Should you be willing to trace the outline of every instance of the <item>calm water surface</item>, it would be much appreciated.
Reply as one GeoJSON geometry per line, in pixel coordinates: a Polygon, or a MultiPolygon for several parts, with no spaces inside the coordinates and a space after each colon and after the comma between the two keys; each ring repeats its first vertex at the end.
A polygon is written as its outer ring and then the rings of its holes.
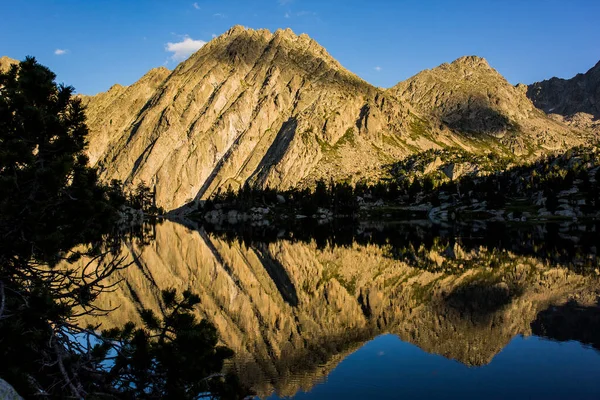
{"type": "MultiPolygon", "coordinates": [[[[600,399],[600,385],[598,379],[600,372],[600,358],[597,350],[576,342],[559,343],[538,337],[515,337],[487,366],[469,367],[461,363],[438,355],[426,353],[417,346],[404,342],[394,335],[386,334],[377,337],[343,360],[327,377],[308,392],[297,393],[296,399],[329,399],[333,398],[354,399],[378,398],[383,399],[484,399],[600,399]]],[[[281,398],[274,395],[270,399],[281,398]]]]}
{"type": "Polygon", "coordinates": [[[342,399],[395,398],[600,399],[600,285],[598,256],[598,225],[504,225],[437,226],[424,222],[405,224],[385,224],[348,222],[325,226],[259,227],[214,228],[187,221],[180,223],[166,221],[147,230],[146,240],[128,240],[122,250],[134,264],[119,273],[125,283],[99,300],[104,308],[120,307],[102,320],[104,327],[136,321],[138,304],[160,311],[160,289],[191,289],[201,297],[199,316],[214,323],[224,344],[237,353],[228,367],[261,398],[342,399]]]}

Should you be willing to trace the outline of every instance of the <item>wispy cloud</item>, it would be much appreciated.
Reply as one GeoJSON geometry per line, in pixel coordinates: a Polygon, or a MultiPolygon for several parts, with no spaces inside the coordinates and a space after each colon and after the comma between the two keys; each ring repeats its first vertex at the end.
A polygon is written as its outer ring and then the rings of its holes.
{"type": "Polygon", "coordinates": [[[196,51],[206,44],[206,42],[202,40],[195,40],[191,38],[188,35],[184,35],[182,41],[173,43],[174,42],[168,42],[165,46],[165,51],[173,53],[171,57],[172,61],[181,61],[187,58],[196,51]]]}
{"type": "Polygon", "coordinates": [[[213,17],[220,18],[225,18],[226,16],[225,14],[221,13],[217,13],[213,14],[213,17]]]}
{"type": "Polygon", "coordinates": [[[56,49],[54,52],[55,55],[63,55],[68,53],[70,51],[66,49],[56,49]]]}
{"type": "Polygon", "coordinates": [[[290,13],[288,12],[287,11],[284,15],[285,18],[290,18],[290,13]]]}
{"type": "Polygon", "coordinates": [[[191,5],[197,10],[200,10],[200,7],[197,2],[195,2],[191,5]]]}
{"type": "Polygon", "coordinates": [[[374,67],[374,70],[378,72],[379,72],[383,69],[381,68],[383,67],[378,66],[374,67]]]}
{"type": "Polygon", "coordinates": [[[315,16],[317,16],[317,14],[316,12],[303,10],[303,11],[296,12],[295,15],[298,17],[315,16]]]}
{"type": "Polygon", "coordinates": [[[216,38],[217,36],[216,32],[215,34],[214,32],[212,35],[212,38],[216,38]]]}

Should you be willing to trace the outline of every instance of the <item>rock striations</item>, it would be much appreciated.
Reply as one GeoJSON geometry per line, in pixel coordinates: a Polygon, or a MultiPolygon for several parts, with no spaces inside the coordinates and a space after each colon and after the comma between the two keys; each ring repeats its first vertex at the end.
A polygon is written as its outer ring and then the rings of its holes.
{"type": "Polygon", "coordinates": [[[362,173],[378,174],[383,164],[409,153],[408,147],[397,140],[407,134],[412,116],[409,109],[395,100],[387,93],[368,84],[340,66],[324,49],[306,35],[295,36],[289,29],[272,32],[234,27],[222,36],[211,41],[172,72],[134,84],[131,88],[114,87],[108,92],[88,99],[92,136],[89,149],[92,160],[97,162],[104,178],[136,183],[141,180],[156,187],[158,204],[168,209],[176,208],[196,199],[205,198],[220,188],[236,189],[245,184],[285,188],[324,177],[343,179],[362,173]],[[127,101],[129,97],[139,100],[134,104],[127,101]]]}
{"type": "Polygon", "coordinates": [[[121,85],[115,84],[106,92],[93,96],[82,96],[82,100],[87,106],[87,117],[90,128],[88,154],[91,163],[95,164],[103,156],[108,153],[117,140],[123,133],[130,129],[137,117],[150,99],[165,80],[170,73],[168,69],[162,67],[151,70],[133,85],[125,87],[121,85]]]}
{"type": "MultiPolygon", "coordinates": [[[[482,58],[466,57],[420,73],[388,90],[374,87],[344,68],[320,45],[304,34],[298,36],[288,29],[272,33],[267,30],[254,30],[236,26],[207,44],[172,71],[162,68],[153,69],[130,87],[115,85],[106,92],[93,96],[82,96],[86,104],[90,131],[88,153],[104,180],[118,179],[131,186],[143,182],[156,189],[156,203],[169,211],[206,198],[220,190],[236,190],[245,184],[283,189],[310,186],[320,179],[353,182],[363,180],[376,181],[387,174],[385,167],[413,153],[434,148],[460,147],[468,151],[483,154],[493,151],[528,160],[550,151],[562,150],[595,139],[588,131],[547,116],[528,100],[525,85],[512,86],[482,58]]],[[[0,66],[8,63],[3,57],[0,66]]]]}
{"type": "Polygon", "coordinates": [[[419,75],[388,90],[376,88],[345,69],[316,42],[304,34],[297,36],[290,29],[276,31],[254,30],[237,26],[210,42],[171,72],[164,69],[153,70],[131,87],[114,86],[108,92],[87,98],[90,132],[89,158],[97,164],[104,180],[117,179],[134,185],[142,181],[156,188],[158,205],[171,210],[208,197],[219,190],[236,190],[244,184],[284,189],[295,186],[309,186],[319,179],[355,182],[361,179],[376,180],[385,174],[385,166],[417,151],[454,146],[477,152],[496,150],[530,156],[583,143],[587,138],[585,134],[548,118],[532,105],[521,88],[512,87],[481,58],[466,57],[419,75]]]}

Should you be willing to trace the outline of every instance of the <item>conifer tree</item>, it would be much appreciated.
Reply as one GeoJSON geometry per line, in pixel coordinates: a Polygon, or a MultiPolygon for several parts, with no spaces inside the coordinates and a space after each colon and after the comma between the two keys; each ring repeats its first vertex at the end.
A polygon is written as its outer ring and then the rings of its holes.
{"type": "MultiPolygon", "coordinates": [[[[39,396],[46,398],[197,398],[200,392],[237,398],[240,394],[229,378],[226,383],[219,375],[224,360],[232,354],[217,345],[216,331],[207,321],[195,321],[192,310],[199,299],[188,291],[180,301],[172,290],[164,293],[163,299],[167,312],[161,319],[142,309],[141,315],[147,326],[135,329],[131,324],[104,337],[77,324],[76,316],[108,311],[98,309],[93,302],[108,286],[105,279],[127,265],[118,254],[119,241],[106,240],[118,217],[117,211],[124,201],[121,185],[115,181],[108,187],[99,183],[96,170],[90,167],[84,153],[87,133],[83,103],[73,95],[73,88],[55,83],[55,74],[29,57],[5,73],[0,73],[0,361],[0,375],[26,397],[39,396]],[[79,339],[95,335],[100,342],[97,346],[86,346],[79,339]],[[108,356],[111,351],[119,350],[114,366],[107,372],[106,365],[112,362],[108,356]],[[76,261],[84,257],[89,261],[78,268],[60,261],[76,261]],[[135,380],[128,374],[135,370],[135,380]]],[[[150,202],[150,192],[144,186],[138,193],[143,208],[150,202]]]]}

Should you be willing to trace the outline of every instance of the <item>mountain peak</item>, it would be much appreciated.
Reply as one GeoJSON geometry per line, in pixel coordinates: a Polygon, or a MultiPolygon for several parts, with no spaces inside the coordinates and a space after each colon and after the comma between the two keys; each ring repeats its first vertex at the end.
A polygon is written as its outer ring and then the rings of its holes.
{"type": "Polygon", "coordinates": [[[445,63],[431,70],[426,70],[422,72],[436,71],[438,70],[455,71],[459,71],[463,73],[471,73],[475,71],[480,71],[485,72],[494,71],[485,58],[473,55],[459,57],[459,58],[449,63],[445,63]]]}
{"type": "Polygon", "coordinates": [[[463,56],[450,63],[446,63],[430,70],[425,70],[390,89],[395,95],[412,104],[423,113],[437,116],[442,124],[453,130],[474,133],[483,133],[501,136],[515,129],[519,122],[529,118],[533,109],[532,105],[525,96],[523,88],[515,88],[482,57],[474,56],[463,56]]]}
{"type": "Polygon", "coordinates": [[[474,81],[474,77],[480,76],[484,81],[486,80],[499,78],[505,80],[496,70],[491,67],[485,58],[473,55],[463,56],[449,63],[444,63],[431,69],[427,69],[420,72],[407,80],[400,82],[390,90],[396,91],[411,82],[427,80],[433,80],[454,81],[458,82],[465,78],[469,78],[469,81],[474,81]]]}
{"type": "Polygon", "coordinates": [[[468,56],[464,56],[460,57],[454,61],[453,60],[452,64],[457,65],[463,65],[472,67],[483,66],[488,67],[489,69],[490,65],[485,58],[474,55],[470,55],[468,56]]]}
{"type": "Polygon", "coordinates": [[[88,99],[87,113],[90,129],[88,155],[104,180],[119,179],[131,186],[143,181],[155,187],[157,204],[171,211],[206,198],[222,190],[236,190],[245,185],[276,188],[309,187],[320,179],[353,182],[364,179],[375,181],[385,174],[383,166],[412,152],[445,146],[456,146],[479,150],[478,144],[465,144],[463,133],[488,134],[501,151],[506,148],[523,155],[532,147],[562,148],[568,139],[575,145],[582,142],[558,122],[541,136],[540,129],[548,129],[550,119],[535,110],[523,93],[505,80],[480,57],[469,56],[418,75],[389,91],[377,89],[345,69],[321,46],[305,34],[297,35],[290,29],[281,29],[274,32],[236,26],[209,42],[171,72],[163,68],[153,70],[136,83],[88,99]]]}
{"type": "Polygon", "coordinates": [[[226,36],[230,36],[235,35],[240,33],[245,32],[252,29],[246,27],[241,25],[234,25],[227,31],[226,31],[224,35],[226,36]]]}
{"type": "Polygon", "coordinates": [[[280,28],[275,31],[275,35],[285,36],[289,36],[292,37],[297,36],[293,31],[291,28],[288,27],[283,29],[281,28],[280,28]]]}
{"type": "Polygon", "coordinates": [[[267,68],[274,67],[284,70],[294,71],[297,76],[321,77],[321,82],[334,82],[346,84],[352,84],[369,85],[360,78],[346,69],[336,60],[321,45],[304,33],[297,35],[291,28],[279,29],[273,32],[266,29],[257,30],[237,25],[204,46],[177,68],[181,72],[202,64],[208,59],[232,66],[240,66],[263,65],[267,68]]]}
{"type": "Polygon", "coordinates": [[[293,32],[291,28],[277,29],[274,33],[267,29],[254,29],[240,25],[234,25],[228,30],[224,33],[215,39],[227,39],[236,37],[242,35],[246,35],[249,37],[261,37],[268,40],[271,40],[276,37],[283,37],[291,39],[296,39],[303,36],[309,37],[305,34],[297,35],[293,32]]]}

